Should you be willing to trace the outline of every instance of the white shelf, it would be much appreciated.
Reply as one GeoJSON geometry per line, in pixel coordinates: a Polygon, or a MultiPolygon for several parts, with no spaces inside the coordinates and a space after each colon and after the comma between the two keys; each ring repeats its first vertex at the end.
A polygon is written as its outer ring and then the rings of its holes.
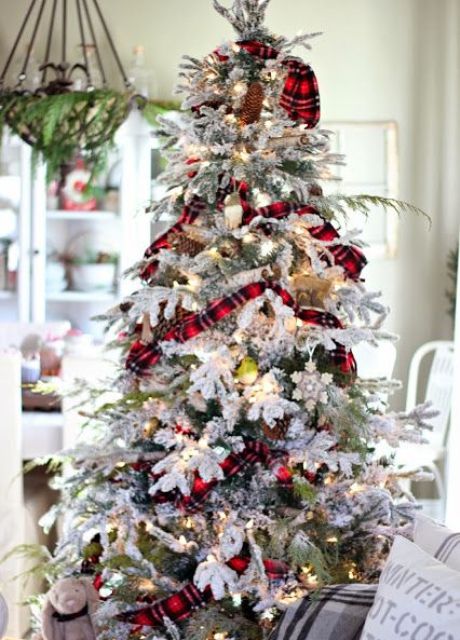
{"type": "Polygon", "coordinates": [[[119,214],[111,211],[78,211],[56,210],[47,210],[47,219],[52,220],[70,220],[99,221],[119,219],[119,214]]]}
{"type": "Polygon", "coordinates": [[[64,291],[62,292],[50,293],[46,294],[46,300],[49,302],[99,302],[113,301],[117,298],[117,294],[108,292],[98,291],[91,292],[71,291],[64,291]]]}

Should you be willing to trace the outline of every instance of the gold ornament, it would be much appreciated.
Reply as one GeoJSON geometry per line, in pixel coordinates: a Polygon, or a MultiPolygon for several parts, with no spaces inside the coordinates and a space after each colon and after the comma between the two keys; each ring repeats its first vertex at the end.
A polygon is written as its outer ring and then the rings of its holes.
{"type": "Polygon", "coordinates": [[[255,81],[250,84],[243,100],[240,116],[241,124],[248,125],[257,122],[260,118],[263,106],[264,97],[264,90],[263,85],[259,82],[255,81]]]}
{"type": "Polygon", "coordinates": [[[159,418],[153,417],[146,421],[143,427],[143,434],[145,438],[151,438],[157,430],[159,427],[160,423],[158,419],[159,418]]]}
{"type": "Polygon", "coordinates": [[[241,200],[239,194],[236,192],[230,194],[225,198],[224,205],[224,217],[225,225],[227,229],[232,230],[236,229],[241,226],[243,218],[243,208],[241,204],[241,200]]]}
{"type": "Polygon", "coordinates": [[[323,309],[324,307],[325,301],[330,294],[333,286],[329,280],[310,275],[298,275],[293,278],[292,285],[296,293],[297,304],[302,308],[308,308],[315,307],[323,309]]]}
{"type": "Polygon", "coordinates": [[[259,374],[257,362],[253,359],[249,357],[245,357],[241,363],[236,371],[236,379],[244,385],[248,385],[253,384],[256,380],[259,374]]]}

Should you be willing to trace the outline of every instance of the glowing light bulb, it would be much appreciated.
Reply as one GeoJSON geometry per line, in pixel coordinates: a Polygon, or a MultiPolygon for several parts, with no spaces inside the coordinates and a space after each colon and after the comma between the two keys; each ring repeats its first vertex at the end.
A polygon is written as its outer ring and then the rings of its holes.
{"type": "Polygon", "coordinates": [[[365,489],[364,485],[359,484],[359,483],[356,482],[352,484],[350,488],[350,494],[353,495],[361,492],[365,489]]]}
{"type": "Polygon", "coordinates": [[[235,84],[232,90],[233,94],[238,97],[242,96],[246,91],[247,87],[245,83],[240,81],[236,83],[235,84]]]}
{"type": "Polygon", "coordinates": [[[242,603],[242,597],[240,593],[236,593],[232,594],[233,605],[236,607],[240,607],[242,603]]]}
{"type": "Polygon", "coordinates": [[[351,568],[348,573],[348,576],[350,580],[355,580],[358,576],[358,575],[354,568],[351,568]]]}
{"type": "Polygon", "coordinates": [[[244,163],[248,162],[250,158],[250,155],[246,149],[242,149],[244,150],[236,151],[234,155],[236,159],[244,163]]]}
{"type": "Polygon", "coordinates": [[[275,246],[275,245],[272,240],[267,240],[262,243],[260,251],[260,255],[263,257],[266,257],[271,254],[273,250],[275,246]]]}
{"type": "Polygon", "coordinates": [[[155,591],[155,587],[152,581],[146,578],[139,578],[137,585],[140,590],[145,591],[151,592],[155,591]]]}

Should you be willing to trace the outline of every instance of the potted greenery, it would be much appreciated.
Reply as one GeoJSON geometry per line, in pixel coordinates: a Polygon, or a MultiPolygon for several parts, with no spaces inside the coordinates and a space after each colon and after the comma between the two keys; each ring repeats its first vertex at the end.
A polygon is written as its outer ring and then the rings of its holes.
{"type": "Polygon", "coordinates": [[[105,251],[89,251],[79,256],[72,256],[68,262],[69,269],[70,289],[84,292],[101,291],[105,292],[114,290],[118,261],[118,254],[105,251]]]}

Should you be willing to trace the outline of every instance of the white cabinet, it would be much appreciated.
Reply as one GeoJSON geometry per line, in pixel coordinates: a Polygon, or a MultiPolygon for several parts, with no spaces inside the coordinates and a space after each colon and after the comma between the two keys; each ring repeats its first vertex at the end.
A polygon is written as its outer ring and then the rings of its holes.
{"type": "Polygon", "coordinates": [[[31,236],[31,180],[30,176],[31,158],[31,149],[14,137],[5,134],[0,157],[0,321],[26,321],[30,316],[30,294],[31,236]]]}
{"type": "Polygon", "coordinates": [[[5,248],[11,265],[3,287],[0,268],[0,321],[49,322],[69,319],[74,327],[100,336],[103,328],[89,319],[101,313],[136,285],[130,281],[121,279],[121,274],[141,257],[150,240],[150,221],[144,210],[150,199],[152,130],[138,112],[133,112],[117,134],[115,147],[109,158],[109,179],[113,180],[110,203],[107,194],[99,197],[98,208],[94,210],[77,209],[63,210],[50,194],[45,178],[45,167],[39,166],[33,173],[30,147],[15,138],[6,136],[2,149],[2,161],[0,165],[0,249],[5,248]],[[89,254],[102,254],[107,262],[99,265],[87,264],[89,254]],[[69,257],[80,264],[64,264],[69,257]],[[6,211],[2,227],[2,208],[6,211]],[[17,260],[17,273],[12,269],[17,260]]]}

